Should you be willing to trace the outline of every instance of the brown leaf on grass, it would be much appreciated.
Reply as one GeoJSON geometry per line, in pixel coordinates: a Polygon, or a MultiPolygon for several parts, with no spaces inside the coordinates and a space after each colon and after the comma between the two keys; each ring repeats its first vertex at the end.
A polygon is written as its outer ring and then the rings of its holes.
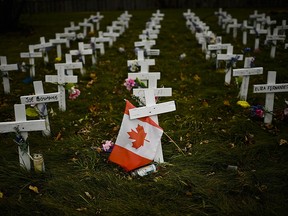
{"type": "Polygon", "coordinates": [[[200,145],[204,144],[208,144],[209,142],[209,140],[204,140],[200,142],[200,145]]]}
{"type": "Polygon", "coordinates": [[[89,192],[85,192],[85,194],[88,198],[93,199],[93,198],[90,194],[89,192]]]}
{"type": "Polygon", "coordinates": [[[193,79],[196,81],[200,81],[201,79],[197,74],[193,76],[193,79]]]}
{"type": "Polygon", "coordinates": [[[230,106],[230,102],[228,100],[224,100],[223,103],[225,106],[230,106]]]}
{"type": "Polygon", "coordinates": [[[57,141],[59,141],[60,140],[62,135],[61,132],[62,131],[58,132],[58,133],[54,140],[57,141]]]}
{"type": "Polygon", "coordinates": [[[208,102],[204,99],[202,102],[202,106],[204,107],[208,107],[209,106],[208,102]]]}

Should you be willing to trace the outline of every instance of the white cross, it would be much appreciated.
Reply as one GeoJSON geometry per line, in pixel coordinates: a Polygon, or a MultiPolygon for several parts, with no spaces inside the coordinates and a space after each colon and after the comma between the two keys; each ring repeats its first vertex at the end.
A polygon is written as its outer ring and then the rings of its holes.
{"type": "Polygon", "coordinates": [[[50,39],[50,42],[54,45],[56,45],[57,51],[57,57],[62,59],[62,55],[61,44],[67,44],[68,39],[67,38],[63,38],[59,37],[62,36],[58,33],[56,33],[55,38],[56,39],[50,39]]]}
{"type": "Polygon", "coordinates": [[[288,25],[286,24],[286,20],[282,20],[282,24],[279,26],[277,26],[277,29],[282,33],[280,34],[285,35],[285,30],[288,30],[288,25]]]}
{"type": "Polygon", "coordinates": [[[40,115],[40,119],[45,119],[46,129],[41,132],[45,136],[50,136],[51,134],[51,130],[49,120],[47,107],[46,103],[55,102],[59,102],[60,98],[60,92],[50,93],[44,93],[44,91],[42,81],[35,81],[33,82],[35,95],[21,96],[20,98],[21,104],[30,105],[35,105],[40,115]]]}
{"type": "Polygon", "coordinates": [[[82,75],[84,74],[82,70],[83,69],[83,65],[82,62],[72,62],[72,56],[69,54],[65,54],[65,57],[66,63],[59,63],[55,64],[55,68],[57,71],[60,67],[64,67],[65,70],[67,75],[73,75],[73,70],[76,69],[80,69],[82,75]]]}
{"type": "Polygon", "coordinates": [[[95,52],[97,48],[98,49],[100,50],[100,54],[103,55],[105,54],[105,50],[104,41],[100,42],[96,40],[98,39],[94,37],[91,37],[90,42],[92,47],[94,48],[91,50],[95,49],[95,52]]]}
{"type": "Polygon", "coordinates": [[[237,19],[232,19],[232,23],[228,24],[227,27],[227,32],[229,35],[230,29],[231,27],[233,30],[233,38],[236,38],[237,36],[237,29],[240,28],[241,24],[238,24],[237,19]]]}
{"type": "Polygon", "coordinates": [[[78,79],[78,77],[77,76],[73,76],[65,75],[65,68],[64,66],[60,66],[57,71],[57,75],[46,75],[45,78],[45,82],[50,83],[54,83],[58,84],[58,92],[60,92],[59,106],[59,110],[62,111],[66,111],[66,101],[65,86],[63,86],[67,83],[77,83],[78,79]]]}
{"type": "Polygon", "coordinates": [[[257,20],[257,19],[261,18],[260,19],[265,17],[265,13],[259,14],[257,10],[254,10],[254,13],[250,15],[249,16],[250,19],[254,20],[254,28],[256,26],[257,20]]]}
{"type": "Polygon", "coordinates": [[[255,34],[255,44],[254,48],[255,50],[259,49],[259,46],[260,38],[259,38],[261,34],[268,34],[268,33],[267,29],[260,29],[260,23],[257,23],[255,28],[254,28],[250,30],[250,34],[255,34]]]}
{"type": "Polygon", "coordinates": [[[78,45],[78,50],[70,50],[70,53],[73,57],[73,55],[78,57],[81,62],[81,59],[84,65],[85,63],[85,55],[92,55],[93,53],[92,49],[86,49],[84,48],[84,44],[83,42],[79,42],[78,45]]]}
{"type": "Polygon", "coordinates": [[[272,122],[273,117],[272,112],[273,114],[274,100],[274,94],[278,92],[288,92],[288,83],[275,84],[276,80],[276,71],[268,71],[268,73],[267,84],[258,85],[254,85],[253,92],[254,93],[266,93],[265,105],[265,109],[268,110],[265,112],[264,123],[271,124],[272,122]]]}
{"type": "Polygon", "coordinates": [[[6,94],[10,93],[10,88],[9,75],[8,71],[13,71],[18,70],[18,65],[16,64],[12,64],[8,65],[6,56],[0,56],[0,70],[2,74],[3,84],[4,89],[4,93],[6,94]]]}
{"type": "Polygon", "coordinates": [[[105,17],[99,13],[101,12],[97,12],[96,15],[91,15],[88,21],[90,21],[94,23],[96,23],[96,30],[98,31],[100,28],[100,21],[105,17]]]}
{"type": "Polygon", "coordinates": [[[277,23],[277,21],[275,20],[271,20],[270,16],[267,16],[265,19],[264,23],[265,23],[267,27],[268,35],[272,34],[271,33],[271,27],[272,25],[276,25],[277,23]]]}
{"type": "Polygon", "coordinates": [[[241,54],[233,54],[233,46],[229,46],[227,50],[227,54],[217,54],[217,60],[225,60],[226,62],[226,67],[228,66],[230,67],[226,68],[225,80],[225,84],[230,84],[231,80],[231,75],[232,69],[235,63],[240,60],[243,60],[243,55],[241,54]]]}
{"type": "Polygon", "coordinates": [[[79,22],[79,26],[82,26],[83,28],[83,34],[85,38],[87,35],[87,28],[90,28],[90,32],[94,32],[94,27],[93,23],[89,23],[88,21],[89,20],[85,18],[83,22],[79,22]]]}
{"type": "MultiPolygon", "coordinates": [[[[217,43],[215,44],[209,44],[208,47],[207,55],[206,59],[209,59],[210,57],[211,51],[216,51],[216,53],[217,55],[222,53],[220,52],[223,50],[228,50],[228,46],[229,47],[233,46],[229,43],[226,43],[222,44],[220,39],[220,42],[215,42],[217,43]],[[208,56],[209,54],[209,58],[208,56]]],[[[218,63],[218,59],[216,57],[216,69],[217,69],[219,65],[218,63]]],[[[217,41],[217,39],[215,40],[217,41]]]]}
{"type": "Polygon", "coordinates": [[[222,18],[227,15],[222,13],[224,12],[221,7],[220,9],[219,7],[218,11],[215,11],[214,14],[218,16],[218,25],[220,26],[222,23],[222,18]]]}
{"type": "Polygon", "coordinates": [[[116,32],[114,32],[114,28],[111,26],[107,26],[106,29],[107,27],[107,32],[104,32],[103,35],[105,37],[110,37],[112,39],[112,43],[115,42],[117,37],[119,37],[120,34],[116,32]]]}
{"type": "Polygon", "coordinates": [[[66,48],[70,48],[70,42],[71,40],[75,40],[76,38],[76,33],[74,32],[68,32],[65,27],[64,31],[66,32],[62,33],[56,33],[56,36],[57,34],[59,38],[63,38],[66,39],[66,48]]]}
{"type": "Polygon", "coordinates": [[[114,29],[112,30],[118,31],[119,35],[123,34],[125,30],[125,23],[123,21],[117,20],[116,21],[112,21],[112,26],[110,27],[114,29]]]}
{"type": "Polygon", "coordinates": [[[285,35],[278,35],[278,29],[276,28],[274,28],[273,33],[273,35],[267,35],[266,37],[265,44],[267,44],[270,40],[272,44],[271,45],[270,57],[273,58],[275,58],[276,49],[277,43],[277,41],[284,41],[285,39],[285,35]]]}
{"type": "Polygon", "coordinates": [[[120,15],[121,16],[116,19],[124,23],[125,28],[129,28],[129,24],[130,18],[133,16],[127,13],[129,12],[126,11],[120,15]]]}
{"type": "Polygon", "coordinates": [[[80,26],[75,26],[74,22],[72,20],[70,23],[70,27],[68,27],[64,28],[65,32],[70,32],[70,31],[74,32],[80,30],[80,26]]]}
{"type": "MultiPolygon", "coordinates": [[[[144,93],[145,102],[146,106],[132,109],[129,110],[130,119],[134,119],[144,117],[150,116],[150,117],[154,122],[158,124],[158,114],[160,114],[175,111],[176,109],[175,102],[173,101],[156,104],[155,97],[162,96],[165,94],[161,94],[161,89],[160,87],[160,91],[157,89],[133,89],[133,95],[141,97],[144,93]]],[[[163,163],[164,161],[161,142],[157,151],[154,160],[158,162],[163,163]]]]}
{"type": "Polygon", "coordinates": [[[100,31],[98,33],[98,38],[94,38],[96,39],[94,40],[97,44],[97,42],[102,43],[108,42],[110,48],[111,46],[112,48],[113,43],[113,39],[110,37],[105,37],[104,38],[103,33],[104,32],[100,31]]]}
{"type": "Polygon", "coordinates": [[[156,44],[155,40],[145,40],[145,39],[141,41],[134,42],[134,46],[137,47],[143,47],[145,51],[145,53],[148,57],[152,56],[156,56],[157,54],[157,57],[160,53],[160,50],[158,49],[152,49],[150,48],[156,44]]]}
{"type": "MultiPolygon", "coordinates": [[[[9,122],[1,122],[0,125],[0,133],[2,133],[19,132],[24,141],[26,142],[28,137],[28,132],[33,131],[41,131],[46,129],[45,123],[45,119],[39,120],[31,120],[27,121],[26,116],[25,104],[15,104],[14,107],[15,117],[15,121],[9,122]]],[[[18,146],[19,159],[20,165],[28,170],[32,169],[31,168],[30,153],[29,147],[28,145],[26,150],[18,146]]]]}
{"type": "Polygon", "coordinates": [[[89,44],[82,44],[84,45],[84,49],[92,49],[92,65],[96,65],[97,61],[97,49],[99,49],[101,53],[102,52],[103,54],[104,48],[104,43],[97,43],[93,42],[95,43],[92,42],[92,37],[89,44]]]}
{"type": "Polygon", "coordinates": [[[52,48],[53,46],[54,45],[50,42],[45,42],[45,37],[40,37],[40,44],[35,44],[34,46],[34,50],[38,50],[41,51],[44,57],[44,62],[47,63],[49,62],[48,52],[47,50],[48,48],[52,48]]]}
{"type": "Polygon", "coordinates": [[[243,33],[242,36],[243,34],[242,39],[243,46],[244,45],[248,44],[247,43],[247,32],[248,28],[249,30],[253,29],[253,26],[248,26],[247,21],[248,20],[244,20],[242,25],[241,28],[241,29],[243,33]]]}
{"type": "Polygon", "coordinates": [[[128,68],[130,66],[136,61],[137,63],[140,67],[140,72],[149,72],[149,66],[151,65],[155,65],[155,60],[153,59],[145,59],[144,56],[144,52],[143,50],[139,50],[137,53],[138,59],[136,60],[128,60],[127,63],[128,68]]]}
{"type": "Polygon", "coordinates": [[[240,89],[239,96],[240,100],[247,100],[248,89],[249,85],[249,80],[251,75],[256,75],[263,74],[263,67],[255,67],[251,68],[251,62],[253,59],[253,57],[246,57],[245,60],[244,64],[244,68],[238,69],[233,69],[233,76],[241,76],[243,77],[242,82],[240,89]]]}
{"type": "Polygon", "coordinates": [[[31,65],[30,70],[30,77],[34,77],[35,75],[35,62],[34,58],[41,57],[42,57],[42,52],[34,52],[34,45],[29,45],[29,52],[21,53],[20,52],[20,57],[23,58],[29,58],[29,64],[31,65]]]}

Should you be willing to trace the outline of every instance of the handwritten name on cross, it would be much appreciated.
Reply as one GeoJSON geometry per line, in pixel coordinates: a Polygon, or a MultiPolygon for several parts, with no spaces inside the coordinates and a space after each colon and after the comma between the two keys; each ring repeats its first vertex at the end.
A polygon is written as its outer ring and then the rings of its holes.
{"type": "Polygon", "coordinates": [[[277,43],[277,41],[284,41],[286,36],[284,35],[278,35],[278,29],[276,28],[274,28],[273,33],[273,35],[267,35],[266,37],[265,44],[269,44],[269,42],[271,43],[271,47],[270,56],[271,58],[275,58],[276,49],[277,43]]]}
{"type": "Polygon", "coordinates": [[[66,111],[66,99],[65,88],[65,84],[70,83],[76,83],[78,82],[78,78],[77,76],[69,75],[65,75],[65,68],[64,66],[60,66],[57,70],[57,75],[46,75],[45,78],[45,82],[50,83],[54,83],[58,85],[58,92],[60,92],[59,106],[59,110],[62,111],[66,111]]]}
{"type": "Polygon", "coordinates": [[[20,52],[20,57],[23,58],[29,58],[29,64],[31,65],[30,70],[30,77],[34,77],[35,75],[35,60],[34,58],[42,57],[42,52],[34,52],[34,45],[29,45],[29,52],[21,53],[20,52]]]}
{"type": "MultiPolygon", "coordinates": [[[[26,142],[28,137],[28,132],[35,131],[41,131],[46,129],[45,121],[44,119],[40,120],[31,120],[27,121],[26,116],[25,104],[14,104],[15,121],[9,122],[0,122],[0,133],[20,132],[19,133],[23,139],[24,142],[26,142]]],[[[30,155],[29,145],[26,147],[20,144],[18,147],[19,161],[21,166],[27,169],[27,170],[31,170],[31,166],[30,155]]]]}
{"type": "Polygon", "coordinates": [[[244,68],[238,69],[233,69],[233,76],[241,76],[243,77],[242,82],[240,89],[239,96],[240,100],[247,100],[248,89],[249,85],[249,80],[251,75],[256,75],[263,74],[263,67],[255,67],[251,68],[251,62],[253,59],[253,57],[246,57],[245,60],[244,64],[244,68]]]}
{"type": "Polygon", "coordinates": [[[234,65],[238,61],[244,60],[243,59],[243,55],[241,54],[233,54],[233,46],[229,46],[227,50],[227,54],[217,54],[217,60],[222,60],[226,61],[226,69],[225,80],[225,84],[230,84],[231,80],[231,75],[232,69],[234,65]]]}
{"type": "MultiPolygon", "coordinates": [[[[145,102],[146,106],[132,109],[129,110],[130,119],[134,119],[144,117],[150,116],[153,121],[158,124],[158,114],[160,114],[175,111],[176,109],[175,102],[173,101],[156,104],[155,97],[162,96],[166,95],[165,94],[161,94],[161,88],[159,89],[133,89],[133,94],[136,96],[142,97],[143,93],[144,93],[145,102]]],[[[164,161],[161,143],[160,143],[159,147],[157,150],[157,152],[154,160],[158,162],[163,163],[164,161]]]]}
{"type": "Polygon", "coordinates": [[[45,37],[40,37],[40,44],[35,44],[34,46],[34,50],[38,50],[42,52],[44,58],[44,62],[47,63],[49,62],[48,52],[48,48],[49,49],[53,47],[53,44],[50,42],[45,42],[45,37]]]}
{"type": "Polygon", "coordinates": [[[5,94],[9,94],[10,92],[9,72],[8,74],[9,71],[14,71],[18,70],[18,65],[16,64],[12,64],[8,65],[6,56],[0,56],[0,70],[2,74],[3,83],[4,91],[5,94]]]}
{"type": "Polygon", "coordinates": [[[267,84],[258,85],[254,85],[253,92],[254,93],[266,93],[265,106],[266,111],[265,114],[264,119],[264,123],[271,124],[272,122],[273,117],[272,112],[273,114],[274,100],[274,95],[275,93],[284,92],[288,92],[288,83],[275,84],[276,82],[276,71],[268,71],[267,84]]]}
{"type": "Polygon", "coordinates": [[[42,81],[35,81],[33,82],[35,95],[21,96],[20,98],[21,104],[30,105],[35,105],[40,118],[45,120],[46,129],[41,132],[45,136],[49,136],[51,135],[51,131],[48,114],[48,111],[46,103],[55,102],[59,102],[60,97],[60,93],[58,92],[52,93],[48,93],[44,94],[44,91],[42,81]]]}

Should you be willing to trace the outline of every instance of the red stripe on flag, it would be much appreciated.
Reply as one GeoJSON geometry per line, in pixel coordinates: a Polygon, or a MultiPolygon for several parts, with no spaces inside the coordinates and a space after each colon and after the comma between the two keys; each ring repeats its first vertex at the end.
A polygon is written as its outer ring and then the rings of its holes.
{"type": "Polygon", "coordinates": [[[109,158],[110,161],[115,163],[119,165],[125,169],[126,171],[130,171],[139,167],[149,164],[152,160],[142,157],[122,147],[115,144],[113,148],[113,150],[110,155],[109,158]]]}

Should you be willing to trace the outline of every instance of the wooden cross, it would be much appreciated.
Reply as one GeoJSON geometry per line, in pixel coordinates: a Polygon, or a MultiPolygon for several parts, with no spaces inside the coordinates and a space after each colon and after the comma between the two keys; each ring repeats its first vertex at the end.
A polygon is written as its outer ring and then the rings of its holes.
{"type": "Polygon", "coordinates": [[[35,44],[34,46],[34,50],[38,50],[42,52],[44,58],[44,62],[47,63],[49,62],[48,51],[46,50],[53,47],[53,44],[50,42],[45,42],[45,37],[40,37],[40,44],[35,44]]]}
{"type": "Polygon", "coordinates": [[[268,73],[267,84],[258,85],[254,85],[253,92],[254,93],[266,93],[265,106],[266,111],[265,114],[264,119],[264,123],[269,124],[273,123],[272,122],[273,117],[272,112],[273,114],[274,100],[274,94],[280,92],[288,92],[288,83],[275,84],[276,80],[276,71],[268,71],[268,73]]]}
{"type": "Polygon", "coordinates": [[[74,32],[80,30],[80,26],[75,26],[74,22],[72,20],[70,23],[70,27],[66,27],[65,30],[65,32],[70,32],[70,31],[74,32]]]}
{"type": "Polygon", "coordinates": [[[144,56],[144,52],[143,50],[139,50],[137,53],[138,59],[136,60],[128,60],[127,63],[128,67],[130,66],[136,61],[137,63],[140,67],[140,72],[149,72],[149,66],[151,65],[155,65],[155,60],[153,59],[145,59],[144,56]]]}
{"type": "Polygon", "coordinates": [[[85,64],[85,55],[92,55],[93,53],[92,49],[86,49],[84,48],[84,44],[83,42],[79,42],[78,45],[78,50],[70,50],[70,53],[73,57],[73,55],[78,57],[80,61],[84,62],[82,63],[85,64]]]}
{"type": "Polygon", "coordinates": [[[64,67],[66,74],[72,76],[73,74],[73,70],[76,69],[80,69],[82,75],[84,74],[83,70],[82,72],[83,66],[82,62],[72,62],[72,56],[69,54],[65,54],[65,57],[66,63],[59,63],[55,64],[55,68],[57,71],[60,67],[64,67]]]}
{"type": "Polygon", "coordinates": [[[280,35],[285,35],[285,30],[288,30],[288,25],[286,24],[286,20],[282,20],[282,24],[281,25],[276,27],[280,32],[278,32],[282,34],[280,35]]]}
{"type": "Polygon", "coordinates": [[[248,90],[249,84],[249,80],[251,75],[256,75],[263,74],[263,67],[251,67],[251,60],[252,62],[254,58],[252,57],[246,57],[245,60],[244,64],[244,68],[238,69],[233,69],[233,76],[241,76],[243,77],[242,82],[240,89],[239,96],[240,100],[242,100],[246,101],[247,99],[248,90]]]}
{"type": "Polygon", "coordinates": [[[85,18],[83,22],[79,22],[79,26],[81,27],[82,25],[83,29],[83,34],[85,38],[87,35],[87,28],[90,28],[90,32],[94,32],[94,27],[93,23],[89,23],[88,21],[89,20],[85,18]]]}
{"type": "Polygon", "coordinates": [[[120,15],[121,16],[116,19],[122,22],[123,22],[124,25],[126,29],[129,28],[129,23],[130,19],[132,16],[130,13],[129,15],[127,11],[126,11],[120,15]]]}
{"type": "Polygon", "coordinates": [[[230,30],[231,27],[233,30],[233,38],[237,38],[237,29],[240,28],[241,24],[240,25],[237,21],[237,19],[232,19],[232,23],[229,23],[227,26],[227,34],[229,34],[230,30]]]}
{"type": "Polygon", "coordinates": [[[94,42],[95,41],[97,43],[103,43],[107,42],[109,45],[109,47],[112,47],[113,43],[113,39],[109,37],[105,37],[104,38],[103,33],[104,32],[100,31],[98,33],[98,38],[95,38],[94,42]]]}
{"type": "Polygon", "coordinates": [[[107,27],[107,32],[104,32],[103,35],[105,37],[110,37],[112,39],[112,43],[115,42],[117,37],[119,37],[120,34],[116,32],[114,32],[114,28],[111,26],[107,26],[106,29],[107,27]]]}
{"type": "Polygon", "coordinates": [[[91,37],[90,41],[92,48],[93,46],[92,51],[94,48],[95,53],[98,48],[100,51],[100,55],[104,55],[105,53],[105,48],[103,40],[102,42],[98,42],[96,38],[95,37],[91,37]]]}
{"type": "MultiPolygon", "coordinates": [[[[44,119],[38,120],[31,120],[27,121],[26,116],[25,105],[23,104],[15,104],[14,107],[15,117],[15,121],[9,122],[1,122],[0,125],[0,133],[6,133],[15,132],[19,133],[18,136],[21,136],[22,139],[26,144],[28,136],[28,132],[35,131],[41,131],[46,129],[45,121],[44,119]]],[[[31,159],[29,147],[29,145],[24,148],[26,146],[24,146],[19,143],[18,150],[19,155],[19,159],[20,165],[28,170],[31,170],[31,163],[30,159],[31,159]]],[[[18,141],[20,142],[20,137],[18,137],[19,139],[18,141]]]]}
{"type": "Polygon", "coordinates": [[[242,60],[243,60],[243,55],[241,54],[233,54],[233,46],[229,46],[227,50],[227,54],[217,54],[217,60],[225,60],[226,62],[226,69],[225,80],[225,84],[230,84],[231,80],[231,74],[233,66],[237,61],[242,60]]]}
{"type": "Polygon", "coordinates": [[[3,83],[4,91],[5,94],[9,94],[10,92],[10,88],[9,75],[8,71],[13,71],[18,70],[18,65],[16,64],[12,64],[8,65],[6,56],[0,56],[0,70],[2,74],[3,83]]]}
{"type": "Polygon", "coordinates": [[[257,19],[265,17],[265,13],[259,14],[257,10],[254,10],[254,13],[250,15],[249,16],[250,19],[254,20],[254,27],[255,27],[257,23],[257,19]]]}
{"type": "MultiPolygon", "coordinates": [[[[208,47],[207,55],[206,59],[209,59],[210,57],[211,51],[216,51],[216,53],[217,55],[222,53],[220,52],[223,50],[228,50],[228,46],[229,47],[233,46],[229,43],[226,43],[222,44],[220,39],[220,42],[217,43],[216,41],[216,44],[209,44],[208,47]],[[208,56],[209,54],[209,58],[208,56]]],[[[217,69],[219,65],[218,63],[218,59],[216,57],[216,69],[217,69]]]]}
{"type": "Polygon", "coordinates": [[[227,16],[226,15],[225,13],[226,13],[228,12],[224,12],[221,7],[220,9],[219,7],[218,11],[215,11],[214,14],[218,16],[218,25],[221,26],[223,17],[227,16]]]}
{"type": "Polygon", "coordinates": [[[50,93],[46,93],[45,95],[44,91],[42,81],[35,81],[33,82],[35,95],[21,96],[20,98],[21,104],[30,105],[35,105],[39,114],[40,119],[44,119],[45,121],[46,129],[41,132],[45,136],[49,136],[51,135],[51,131],[48,114],[48,111],[46,103],[54,102],[58,102],[59,104],[60,96],[60,92],[50,93]]]}
{"type": "Polygon", "coordinates": [[[62,33],[56,33],[56,38],[57,36],[61,39],[62,38],[66,39],[66,48],[70,48],[70,42],[71,40],[75,40],[76,38],[76,33],[74,32],[69,32],[65,29],[63,30],[66,32],[62,33]]]}
{"type": "Polygon", "coordinates": [[[96,30],[99,31],[100,27],[100,21],[105,17],[99,13],[101,12],[97,12],[96,15],[91,15],[89,19],[87,20],[90,21],[96,24],[96,30]]]}
{"type": "Polygon", "coordinates": [[[143,47],[146,55],[149,57],[152,56],[158,56],[160,54],[160,50],[158,49],[151,49],[152,46],[156,44],[155,40],[144,40],[140,41],[134,42],[134,46],[137,47],[143,47]]]}
{"type": "Polygon", "coordinates": [[[34,52],[34,45],[29,45],[29,50],[28,54],[27,52],[24,53],[20,53],[20,57],[23,58],[29,58],[29,64],[31,65],[30,70],[30,77],[34,77],[35,75],[35,62],[34,58],[41,57],[42,57],[42,52],[34,52]]]}
{"type": "Polygon", "coordinates": [[[277,21],[275,20],[271,20],[270,16],[267,16],[265,19],[264,23],[265,23],[267,27],[268,35],[272,34],[271,33],[271,27],[272,25],[276,25],[277,23],[277,21]]]}
{"type": "Polygon", "coordinates": [[[118,31],[119,35],[123,34],[125,30],[125,23],[123,21],[117,20],[116,21],[112,21],[112,26],[109,27],[114,29],[112,30],[118,31]]]}
{"type": "Polygon", "coordinates": [[[277,43],[277,41],[284,41],[285,39],[285,35],[278,35],[278,29],[276,28],[274,28],[273,33],[273,35],[267,35],[266,37],[265,44],[267,44],[270,40],[271,44],[271,48],[270,55],[271,58],[275,58],[276,49],[277,43]]]}
{"type": "Polygon", "coordinates": [[[244,20],[242,25],[241,28],[243,33],[242,36],[242,41],[243,45],[246,45],[247,43],[247,32],[248,28],[250,30],[254,28],[253,26],[248,26],[247,21],[248,20],[244,20]]]}
{"type": "Polygon", "coordinates": [[[62,59],[62,55],[61,44],[66,44],[67,46],[67,40],[68,42],[67,38],[63,38],[59,37],[62,36],[58,33],[56,33],[55,37],[56,35],[55,39],[50,39],[50,42],[54,45],[56,45],[57,51],[57,57],[62,59]]]}
{"type": "Polygon", "coordinates": [[[266,34],[268,33],[267,29],[261,29],[260,27],[260,23],[258,23],[257,23],[255,28],[254,26],[254,28],[250,30],[250,34],[255,34],[255,43],[254,50],[255,50],[259,49],[260,35],[262,34],[266,34]]]}
{"type": "MultiPolygon", "coordinates": [[[[129,110],[130,119],[134,119],[144,117],[150,116],[153,121],[158,124],[158,114],[160,114],[175,111],[176,109],[175,102],[173,101],[156,104],[155,97],[162,96],[166,95],[161,93],[161,88],[159,89],[133,89],[133,95],[141,97],[144,93],[145,102],[146,106],[132,109],[129,110]]],[[[154,161],[162,163],[164,162],[164,161],[161,142],[157,150],[156,155],[154,159],[154,161]]]]}
{"type": "Polygon", "coordinates": [[[45,78],[45,82],[50,83],[54,83],[58,85],[58,92],[60,92],[59,99],[59,110],[62,111],[66,111],[66,99],[65,88],[65,84],[70,83],[77,83],[78,79],[78,77],[77,76],[65,75],[65,68],[64,66],[60,66],[57,71],[57,75],[46,75],[45,78]]]}

